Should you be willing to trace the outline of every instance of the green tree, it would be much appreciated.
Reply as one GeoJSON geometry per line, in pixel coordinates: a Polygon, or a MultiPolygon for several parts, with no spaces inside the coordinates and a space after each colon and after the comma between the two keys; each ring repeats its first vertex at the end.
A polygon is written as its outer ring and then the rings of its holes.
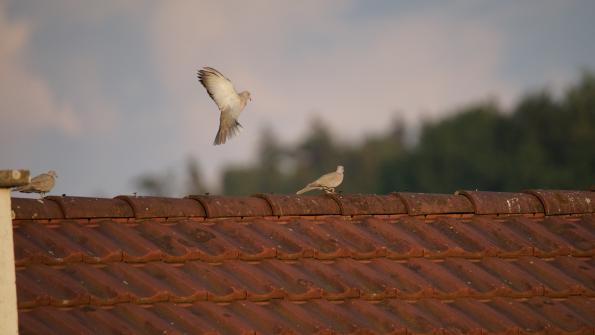
{"type": "MultiPolygon", "coordinates": [[[[330,128],[319,119],[313,120],[309,133],[294,145],[282,145],[270,126],[263,130],[254,164],[229,166],[223,170],[223,195],[247,195],[264,192],[277,193],[292,193],[324,173],[334,170],[337,165],[345,165],[345,180],[338,190],[349,193],[387,193],[392,191],[439,192],[451,193],[460,189],[475,189],[495,191],[515,191],[531,188],[561,188],[584,189],[595,184],[595,77],[587,72],[559,98],[554,98],[547,90],[525,95],[511,110],[503,110],[496,104],[489,101],[467,106],[440,120],[424,123],[414,145],[405,145],[405,124],[397,121],[388,132],[369,135],[357,144],[341,143],[334,138],[330,128]]],[[[138,185],[146,194],[169,195],[174,193],[171,172],[163,174],[144,175],[139,178],[138,185]]],[[[206,192],[197,160],[188,160],[186,191],[192,193],[206,192]]]]}

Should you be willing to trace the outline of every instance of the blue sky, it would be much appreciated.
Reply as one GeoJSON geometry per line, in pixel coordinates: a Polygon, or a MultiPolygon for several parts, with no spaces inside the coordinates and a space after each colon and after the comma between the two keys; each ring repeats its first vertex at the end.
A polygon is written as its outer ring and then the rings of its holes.
{"type": "Polygon", "coordinates": [[[461,105],[492,98],[504,106],[510,106],[526,91],[547,88],[558,93],[578,78],[581,69],[595,69],[595,1],[506,0],[502,1],[194,1],[50,1],[0,1],[0,142],[0,168],[27,168],[36,174],[53,168],[59,173],[55,194],[115,196],[136,191],[133,179],[143,173],[169,171],[182,174],[186,157],[195,156],[205,170],[208,183],[217,186],[222,166],[251,163],[262,128],[269,125],[288,144],[304,135],[316,116],[331,125],[333,133],[345,141],[356,141],[366,134],[385,130],[396,117],[405,120],[412,127],[427,118],[439,118],[461,105]],[[218,111],[196,79],[196,70],[203,66],[214,66],[232,80],[238,90],[250,89],[253,99],[241,116],[242,133],[223,146],[211,146],[218,126],[218,111]]]}

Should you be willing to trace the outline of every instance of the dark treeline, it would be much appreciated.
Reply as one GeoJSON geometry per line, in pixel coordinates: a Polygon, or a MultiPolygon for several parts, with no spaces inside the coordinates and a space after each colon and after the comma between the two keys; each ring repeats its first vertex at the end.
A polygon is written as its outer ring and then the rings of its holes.
{"type": "Polygon", "coordinates": [[[450,193],[460,189],[474,189],[496,191],[516,191],[528,188],[553,188],[584,189],[595,184],[595,76],[587,73],[558,100],[546,91],[527,95],[510,111],[503,110],[493,103],[487,102],[466,107],[441,120],[424,124],[414,145],[406,145],[404,125],[397,122],[389,132],[369,137],[357,145],[342,144],[334,139],[329,129],[319,121],[314,121],[311,132],[296,145],[281,146],[273,130],[267,129],[263,132],[256,165],[229,167],[223,173],[223,194],[252,194],[261,192],[292,193],[324,173],[333,171],[338,164],[345,165],[345,179],[339,190],[348,193],[385,193],[393,191],[443,192],[450,193]]]}

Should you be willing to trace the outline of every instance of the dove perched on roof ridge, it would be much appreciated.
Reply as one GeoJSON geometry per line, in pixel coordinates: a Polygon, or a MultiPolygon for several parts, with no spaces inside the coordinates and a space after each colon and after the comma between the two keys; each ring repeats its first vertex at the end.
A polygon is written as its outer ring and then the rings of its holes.
{"type": "Polygon", "coordinates": [[[30,182],[26,185],[21,186],[13,189],[15,191],[26,193],[40,193],[42,198],[46,193],[51,191],[55,184],[55,178],[57,178],[57,172],[51,170],[46,173],[43,173],[32,178],[30,182]]]}
{"type": "Polygon", "coordinates": [[[321,189],[328,193],[335,193],[335,188],[339,186],[342,183],[344,175],[344,167],[339,164],[335,172],[328,173],[322,176],[313,182],[309,183],[306,187],[296,192],[298,195],[309,191],[317,189],[321,189]]]}
{"type": "Polygon", "coordinates": [[[250,92],[244,91],[238,94],[230,80],[214,68],[208,67],[203,67],[198,73],[198,78],[200,82],[205,88],[209,95],[219,108],[220,113],[220,123],[218,131],[213,144],[216,145],[224,144],[230,138],[238,133],[241,126],[237,119],[249,100],[251,100],[250,92]]]}

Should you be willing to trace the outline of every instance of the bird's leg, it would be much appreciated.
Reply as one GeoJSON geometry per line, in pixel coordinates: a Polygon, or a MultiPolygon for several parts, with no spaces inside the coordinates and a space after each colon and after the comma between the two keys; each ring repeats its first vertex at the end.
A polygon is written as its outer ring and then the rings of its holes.
{"type": "Polygon", "coordinates": [[[335,189],[331,187],[324,187],[323,189],[325,193],[329,194],[333,194],[335,193],[335,189]]]}

